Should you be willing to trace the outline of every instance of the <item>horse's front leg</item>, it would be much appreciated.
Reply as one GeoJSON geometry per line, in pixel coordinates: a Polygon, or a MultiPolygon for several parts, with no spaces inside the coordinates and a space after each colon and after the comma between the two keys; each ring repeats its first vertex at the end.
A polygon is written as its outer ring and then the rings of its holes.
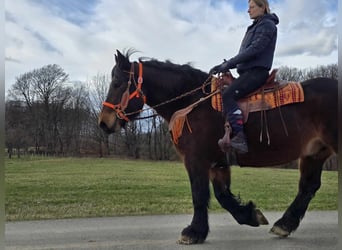
{"type": "Polygon", "coordinates": [[[180,244],[194,244],[203,243],[207,236],[209,231],[208,218],[208,207],[210,195],[209,188],[209,179],[208,172],[209,166],[206,166],[205,161],[188,157],[185,160],[185,165],[188,172],[189,177],[191,185],[192,196],[194,212],[193,218],[191,224],[187,227],[183,229],[180,240],[177,242],[180,244]]]}
{"type": "Polygon", "coordinates": [[[230,190],[230,167],[224,168],[214,168],[210,169],[210,178],[213,185],[215,196],[221,206],[231,213],[232,215],[239,224],[244,224],[252,226],[266,225],[268,222],[267,220],[259,209],[256,209],[255,204],[251,201],[246,204],[241,204],[241,201],[232,194],[230,190]]]}

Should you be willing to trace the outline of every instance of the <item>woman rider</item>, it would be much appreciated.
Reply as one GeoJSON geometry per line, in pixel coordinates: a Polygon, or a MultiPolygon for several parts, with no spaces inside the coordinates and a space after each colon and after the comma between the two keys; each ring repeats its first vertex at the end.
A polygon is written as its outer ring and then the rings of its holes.
{"type": "Polygon", "coordinates": [[[272,66],[277,37],[277,24],[280,22],[276,14],[271,15],[268,0],[249,0],[249,6],[248,11],[250,18],[254,20],[252,24],[248,27],[240,47],[239,53],[234,57],[214,67],[210,70],[210,74],[223,73],[228,71],[229,69],[236,68],[239,75],[228,88],[225,89],[222,96],[223,102],[223,114],[227,122],[224,126],[231,126],[232,130],[232,138],[229,145],[229,135],[225,134],[223,138],[218,141],[219,145],[224,152],[230,146],[242,153],[248,152],[248,148],[245,135],[243,129],[243,120],[242,113],[237,103],[237,101],[261,87],[266,81],[269,75],[269,71],[272,66]]]}

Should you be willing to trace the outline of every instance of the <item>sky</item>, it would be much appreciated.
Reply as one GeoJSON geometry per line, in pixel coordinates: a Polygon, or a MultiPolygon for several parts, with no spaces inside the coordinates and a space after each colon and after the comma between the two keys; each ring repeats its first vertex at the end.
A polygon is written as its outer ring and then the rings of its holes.
{"type": "MultiPolygon", "coordinates": [[[[215,65],[236,55],[247,27],[252,23],[247,12],[249,0],[98,0],[5,0],[5,84],[6,93],[19,75],[50,64],[58,64],[69,76],[69,81],[75,83],[88,81],[98,74],[109,74],[114,64],[114,55],[117,50],[132,48],[140,52],[134,54],[131,59],[136,61],[140,57],[154,58],[162,61],[167,60],[180,64],[191,63],[194,67],[207,72],[215,65]]],[[[336,63],[338,59],[337,28],[337,0],[269,0],[271,11],[279,17],[277,45],[272,68],[284,66],[296,67],[301,69],[336,63]]]]}

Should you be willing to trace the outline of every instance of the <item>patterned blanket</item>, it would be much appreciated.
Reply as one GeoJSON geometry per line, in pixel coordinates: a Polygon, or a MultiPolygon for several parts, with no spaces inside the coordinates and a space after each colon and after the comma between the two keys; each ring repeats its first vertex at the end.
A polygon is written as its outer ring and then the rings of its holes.
{"type": "MultiPolygon", "coordinates": [[[[239,102],[239,104],[246,113],[272,109],[281,106],[293,103],[304,102],[304,93],[301,84],[297,82],[287,82],[281,84],[277,86],[271,90],[266,88],[262,88],[253,93],[245,98],[241,99],[239,102]]],[[[214,109],[221,112],[222,110],[222,97],[220,92],[212,97],[211,102],[214,109]]],[[[218,88],[218,79],[214,77],[211,84],[212,91],[218,88]]]]}

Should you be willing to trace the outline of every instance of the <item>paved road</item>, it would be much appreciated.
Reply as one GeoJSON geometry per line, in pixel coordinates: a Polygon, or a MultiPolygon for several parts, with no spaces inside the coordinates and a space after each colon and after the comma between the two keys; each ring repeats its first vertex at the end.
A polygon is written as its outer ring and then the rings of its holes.
{"type": "Polygon", "coordinates": [[[256,228],[238,225],[229,214],[210,214],[209,218],[211,230],[206,242],[201,245],[183,246],[176,243],[181,231],[191,220],[191,215],[151,216],[124,217],[56,220],[21,222],[6,223],[6,250],[18,249],[22,250],[33,249],[121,249],[125,250],[140,249],[144,250],[159,249],[167,250],[172,249],[200,250],[204,249],[259,250],[269,250],[286,249],[297,250],[304,249],[311,250],[320,249],[324,250],[337,249],[338,237],[338,212],[332,212],[308,212],[299,229],[288,238],[282,239],[267,233],[273,223],[280,217],[281,213],[264,212],[271,225],[256,228]]]}

